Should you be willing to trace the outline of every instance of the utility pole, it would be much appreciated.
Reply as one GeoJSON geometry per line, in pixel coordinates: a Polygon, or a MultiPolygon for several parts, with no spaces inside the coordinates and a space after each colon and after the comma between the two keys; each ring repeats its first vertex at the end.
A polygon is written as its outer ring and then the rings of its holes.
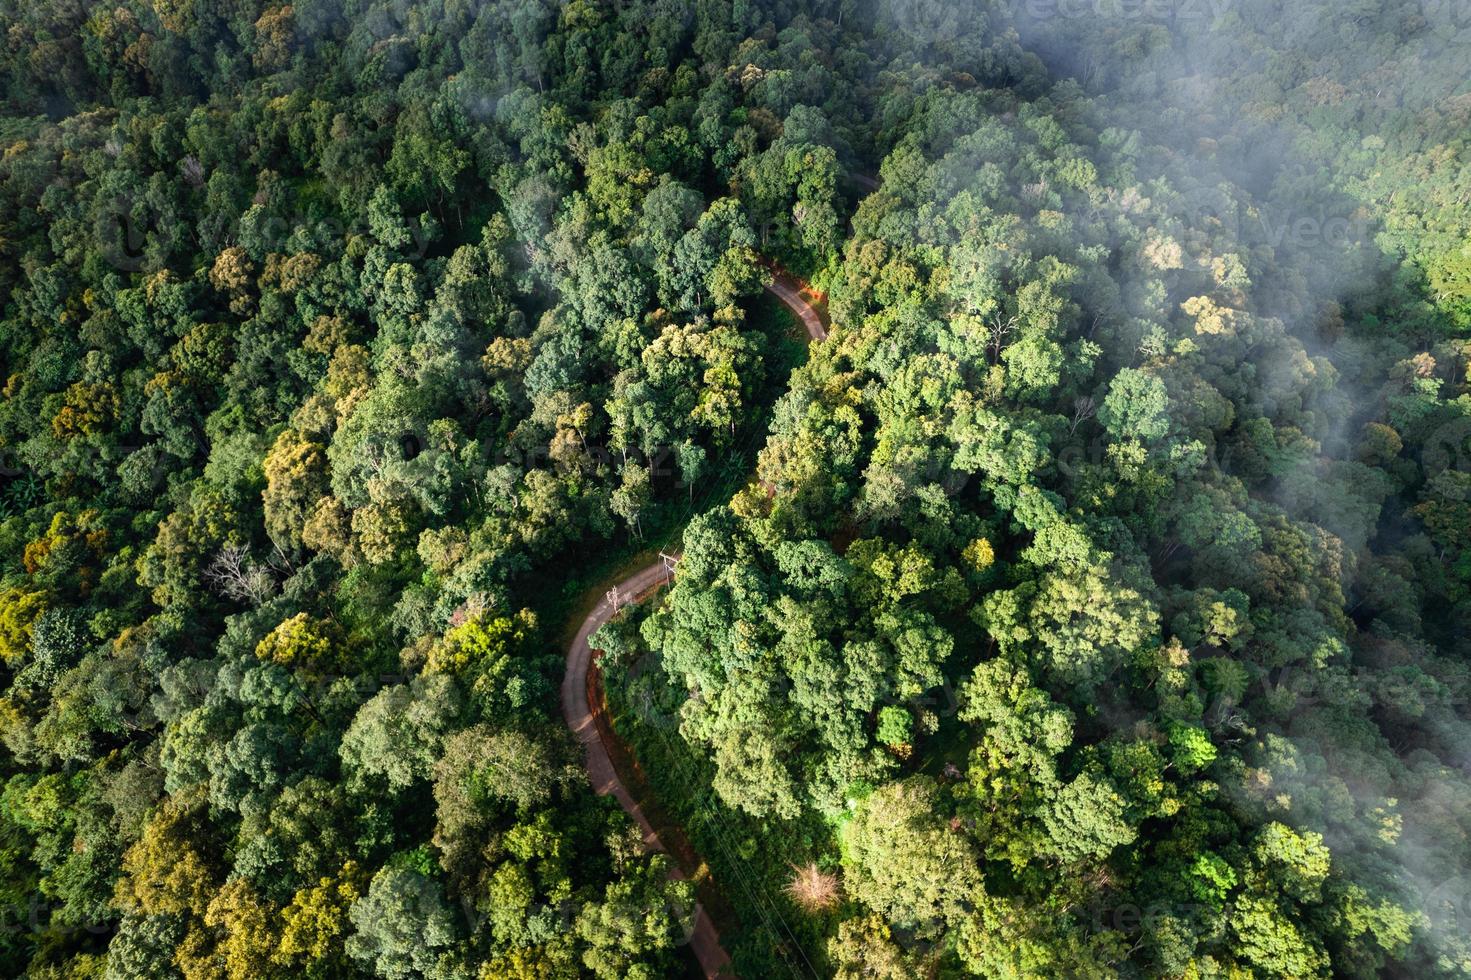
{"type": "Polygon", "coordinates": [[[663,563],[665,575],[665,585],[671,584],[675,569],[680,559],[678,555],[673,555],[667,554],[661,551],[659,555],[663,563]]]}

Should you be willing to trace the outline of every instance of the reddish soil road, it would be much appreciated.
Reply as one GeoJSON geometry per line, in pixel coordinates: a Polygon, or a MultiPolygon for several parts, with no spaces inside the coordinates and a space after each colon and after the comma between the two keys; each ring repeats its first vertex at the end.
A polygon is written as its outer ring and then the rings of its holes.
{"type": "MultiPolygon", "coordinates": [[[[594,790],[601,795],[612,794],[641,830],[646,844],[654,850],[665,850],[646,814],[619,776],[595,718],[589,696],[588,672],[593,661],[589,637],[615,614],[612,605],[605,596],[585,619],[567,651],[565,672],[561,688],[561,702],[565,722],[585,750],[585,765],[594,790]]],[[[820,298],[793,276],[777,268],[767,289],[797,316],[814,342],[827,338],[826,324],[819,305],[820,298]]],[[[688,940],[706,978],[731,977],[730,959],[708,914],[697,904],[693,931],[688,940]]],[[[616,584],[626,602],[651,592],[663,582],[666,574],[662,561],[637,571],[616,584]]]]}
{"type": "Polygon", "coordinates": [[[821,305],[822,300],[808,287],[789,273],[774,268],[772,281],[764,287],[787,306],[800,321],[813,341],[821,341],[827,338],[826,324],[821,305]]]}
{"type": "MultiPolygon", "coordinates": [[[[568,727],[585,749],[585,766],[594,790],[601,795],[611,794],[638,825],[647,846],[654,850],[665,850],[651,823],[618,774],[589,703],[588,673],[592,660],[589,637],[613,616],[615,611],[606,596],[585,619],[567,652],[566,669],[561,689],[562,710],[568,727]]],[[[720,942],[720,937],[704,908],[697,903],[693,931],[688,940],[706,977],[730,976],[730,959],[720,942]]],[[[631,599],[651,591],[663,582],[666,574],[662,561],[636,572],[617,584],[620,594],[631,599]]],[[[684,875],[676,868],[672,873],[679,878],[684,875]]]]}

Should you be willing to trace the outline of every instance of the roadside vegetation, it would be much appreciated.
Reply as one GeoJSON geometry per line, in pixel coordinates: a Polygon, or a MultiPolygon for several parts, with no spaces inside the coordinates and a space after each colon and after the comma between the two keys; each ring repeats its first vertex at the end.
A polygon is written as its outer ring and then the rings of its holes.
{"type": "Polygon", "coordinates": [[[616,721],[660,806],[710,865],[741,976],[1419,977],[1471,974],[1471,782],[1465,764],[1471,588],[1471,219],[1466,188],[1471,45],[1440,4],[1209,4],[1208,21],[927,0],[121,2],[0,4],[0,878],[0,974],[40,978],[647,978],[682,974],[691,891],[587,782],[556,705],[565,645],[589,598],[661,546],[683,551],[674,588],[599,634],[616,721]],[[775,263],[827,295],[832,336],[814,346],[763,288],[775,263]]]}

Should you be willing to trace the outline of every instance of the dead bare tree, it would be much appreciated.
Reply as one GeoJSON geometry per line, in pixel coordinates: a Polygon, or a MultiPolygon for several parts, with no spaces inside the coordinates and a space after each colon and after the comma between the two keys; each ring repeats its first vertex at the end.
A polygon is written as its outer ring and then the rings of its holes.
{"type": "Polygon", "coordinates": [[[1069,436],[1074,435],[1081,424],[1096,415],[1096,406],[1094,400],[1091,396],[1080,396],[1074,400],[1074,413],[1069,425],[1069,436]]]}
{"type": "Polygon", "coordinates": [[[797,905],[810,914],[816,914],[834,908],[841,900],[841,889],[837,875],[821,869],[814,862],[802,866],[792,865],[793,874],[785,890],[797,905]]]}
{"type": "Polygon", "coordinates": [[[227,545],[221,549],[203,572],[205,581],[219,593],[231,600],[258,605],[270,598],[274,593],[277,586],[275,571],[271,563],[262,563],[254,560],[247,545],[227,545]]]}
{"type": "Polygon", "coordinates": [[[1017,330],[1017,316],[1013,315],[1008,317],[996,316],[989,318],[986,324],[988,336],[988,349],[992,363],[998,363],[1002,352],[1007,345],[1007,338],[1017,330]]]}

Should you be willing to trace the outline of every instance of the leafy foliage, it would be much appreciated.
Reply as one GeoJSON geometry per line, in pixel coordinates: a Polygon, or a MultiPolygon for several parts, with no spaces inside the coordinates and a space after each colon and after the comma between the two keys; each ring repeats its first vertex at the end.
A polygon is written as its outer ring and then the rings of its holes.
{"type": "Polygon", "coordinates": [[[560,632],[582,574],[685,531],[676,584],[666,596],[598,633],[621,726],[723,884],[748,870],[759,894],[728,888],[721,929],[741,975],[766,976],[801,958],[836,976],[1453,976],[1471,962],[1458,883],[1471,860],[1471,788],[1463,771],[1471,556],[1465,45],[1441,6],[1245,3],[1202,32],[1096,9],[1029,23],[1034,5],[917,2],[161,3],[9,4],[0,70],[0,360],[0,782],[0,906],[35,926],[0,934],[2,972],[39,977],[652,977],[679,973],[694,894],[587,785],[559,714],[560,632]],[[827,297],[832,333],[798,369],[756,299],[776,265],[827,297]]]}

